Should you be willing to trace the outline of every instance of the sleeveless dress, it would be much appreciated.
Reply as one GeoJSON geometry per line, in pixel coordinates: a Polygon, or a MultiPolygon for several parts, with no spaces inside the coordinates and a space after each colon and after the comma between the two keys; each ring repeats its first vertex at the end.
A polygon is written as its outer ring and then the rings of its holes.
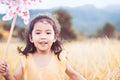
{"type": "Polygon", "coordinates": [[[52,52],[52,57],[48,65],[43,67],[38,67],[35,63],[33,59],[32,54],[29,54],[27,57],[27,58],[24,56],[22,56],[21,60],[23,68],[24,74],[24,80],[65,80],[65,76],[66,62],[66,57],[65,53],[62,52],[60,55],[60,59],[61,59],[60,61],[58,60],[57,55],[56,55],[53,53],[52,52]]]}

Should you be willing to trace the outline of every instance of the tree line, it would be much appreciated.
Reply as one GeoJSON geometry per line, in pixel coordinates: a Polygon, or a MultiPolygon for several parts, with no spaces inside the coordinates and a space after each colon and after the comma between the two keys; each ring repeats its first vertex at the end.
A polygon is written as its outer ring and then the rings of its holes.
{"type": "MultiPolygon", "coordinates": [[[[66,11],[62,9],[59,9],[55,11],[51,14],[55,15],[58,20],[59,24],[60,22],[61,30],[61,37],[65,40],[75,40],[81,35],[76,34],[75,31],[72,26],[72,16],[66,11]]],[[[115,26],[108,22],[109,23],[106,23],[102,29],[98,29],[95,34],[92,35],[92,37],[103,37],[114,38],[116,33],[116,29],[115,26]]],[[[21,27],[20,27],[17,25],[16,25],[14,30],[13,37],[14,38],[19,38],[21,40],[25,40],[25,31],[26,27],[25,26],[21,27]]],[[[4,39],[5,38],[9,36],[4,34],[9,34],[10,28],[10,24],[5,23],[1,22],[0,25],[0,31],[1,29],[0,34],[0,40],[4,39]]],[[[120,38],[119,35],[118,38],[120,38]]]]}

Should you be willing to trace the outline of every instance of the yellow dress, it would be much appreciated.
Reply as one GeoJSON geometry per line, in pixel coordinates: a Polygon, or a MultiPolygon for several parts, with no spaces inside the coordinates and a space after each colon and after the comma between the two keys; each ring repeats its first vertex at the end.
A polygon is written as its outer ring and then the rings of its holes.
{"type": "Polygon", "coordinates": [[[46,66],[44,67],[38,67],[35,63],[32,57],[32,54],[28,55],[28,57],[27,58],[23,57],[25,58],[22,57],[22,63],[24,71],[24,76],[25,80],[65,80],[65,75],[66,63],[65,62],[66,58],[64,54],[65,53],[60,54],[60,57],[61,61],[58,60],[57,56],[53,53],[50,63],[46,66]]]}

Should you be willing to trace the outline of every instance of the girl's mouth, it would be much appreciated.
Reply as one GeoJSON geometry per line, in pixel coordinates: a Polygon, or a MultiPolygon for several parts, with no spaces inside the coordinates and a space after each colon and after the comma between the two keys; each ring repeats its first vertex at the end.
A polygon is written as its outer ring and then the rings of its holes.
{"type": "Polygon", "coordinates": [[[41,41],[38,43],[43,44],[47,44],[49,42],[45,41],[41,41]]]}

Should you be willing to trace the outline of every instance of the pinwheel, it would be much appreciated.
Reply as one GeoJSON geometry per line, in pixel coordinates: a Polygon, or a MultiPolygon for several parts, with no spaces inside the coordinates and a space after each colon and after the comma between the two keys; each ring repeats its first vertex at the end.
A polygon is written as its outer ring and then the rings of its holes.
{"type": "MultiPolygon", "coordinates": [[[[4,54],[4,59],[6,57],[9,45],[13,31],[16,21],[17,15],[21,18],[22,18],[24,23],[27,24],[28,24],[30,18],[29,13],[29,7],[27,6],[35,6],[36,4],[40,4],[41,2],[41,0],[0,0],[0,4],[5,5],[7,6],[5,14],[5,16],[3,16],[2,20],[7,21],[8,20],[12,20],[13,19],[11,26],[10,33],[9,31],[9,36],[7,41],[6,50],[4,54]]],[[[4,14],[2,13],[0,12],[0,14],[4,14]]]]}

